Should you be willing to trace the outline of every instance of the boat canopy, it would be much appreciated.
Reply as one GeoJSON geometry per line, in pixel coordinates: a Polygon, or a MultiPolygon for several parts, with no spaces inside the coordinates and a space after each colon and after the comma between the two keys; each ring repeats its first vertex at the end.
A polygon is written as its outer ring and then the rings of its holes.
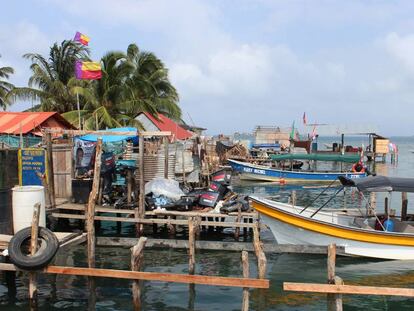
{"type": "Polygon", "coordinates": [[[342,176],[338,177],[343,186],[348,187],[356,187],[359,191],[376,192],[388,192],[392,191],[403,192],[414,192],[414,178],[387,177],[377,175],[379,176],[369,176],[365,178],[353,179],[347,178],[342,176]]]}
{"type": "Polygon", "coordinates": [[[304,154],[293,154],[287,153],[289,154],[284,154],[270,155],[271,159],[276,161],[291,160],[304,160],[327,161],[333,161],[351,163],[357,163],[360,159],[360,154],[344,154],[346,155],[338,154],[322,154],[318,153],[304,154]]]}

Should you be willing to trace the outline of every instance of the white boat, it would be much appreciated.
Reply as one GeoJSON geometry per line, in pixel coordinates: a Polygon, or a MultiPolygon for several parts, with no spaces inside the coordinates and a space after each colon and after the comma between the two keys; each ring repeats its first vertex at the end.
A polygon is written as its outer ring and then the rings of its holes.
{"type": "MultiPolygon", "coordinates": [[[[378,216],[368,217],[357,209],[342,211],[337,209],[323,210],[301,207],[252,196],[252,207],[260,213],[263,220],[269,227],[279,244],[313,245],[327,245],[334,243],[339,246],[343,246],[346,254],[360,256],[388,259],[414,260],[414,228],[409,222],[401,221],[391,217],[394,228],[393,232],[389,231],[375,230],[375,225],[378,220],[378,216]]],[[[366,178],[352,180],[344,178],[340,180],[344,186],[355,186],[361,191],[395,191],[414,192],[414,179],[408,178],[389,178],[382,176],[371,176],[366,178]]],[[[382,224],[380,229],[385,229],[382,224]]]]}

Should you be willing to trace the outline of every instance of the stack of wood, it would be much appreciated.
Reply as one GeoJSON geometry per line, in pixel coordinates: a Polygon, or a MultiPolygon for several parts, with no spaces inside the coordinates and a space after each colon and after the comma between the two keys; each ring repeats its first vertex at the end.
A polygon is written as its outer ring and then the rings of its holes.
{"type": "Polygon", "coordinates": [[[248,158],[249,156],[249,152],[247,148],[244,145],[237,143],[229,149],[224,153],[220,155],[220,161],[222,165],[226,164],[228,158],[229,159],[233,159],[244,160],[248,158]]]}

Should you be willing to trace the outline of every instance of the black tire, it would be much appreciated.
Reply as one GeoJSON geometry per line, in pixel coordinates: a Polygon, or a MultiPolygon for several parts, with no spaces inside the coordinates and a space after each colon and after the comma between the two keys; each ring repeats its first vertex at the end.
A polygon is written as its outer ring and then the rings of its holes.
{"type": "Polygon", "coordinates": [[[59,242],[53,232],[48,229],[39,226],[38,240],[40,244],[38,251],[31,257],[28,252],[24,252],[21,248],[30,245],[31,231],[31,227],[27,227],[17,232],[10,241],[8,249],[11,262],[21,269],[28,270],[35,270],[40,269],[48,265],[54,257],[59,247],[59,242]]]}

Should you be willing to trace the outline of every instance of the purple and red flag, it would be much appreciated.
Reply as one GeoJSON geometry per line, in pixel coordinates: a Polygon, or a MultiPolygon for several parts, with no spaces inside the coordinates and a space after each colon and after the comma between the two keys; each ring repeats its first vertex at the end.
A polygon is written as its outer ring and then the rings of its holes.
{"type": "Polygon", "coordinates": [[[94,62],[76,61],[75,64],[75,73],[76,79],[93,80],[101,79],[102,75],[101,66],[99,62],[94,62]]]}
{"type": "Polygon", "coordinates": [[[91,39],[87,36],[79,32],[76,32],[74,39],[74,41],[81,43],[83,45],[88,46],[88,44],[90,40],[91,39]]]}

